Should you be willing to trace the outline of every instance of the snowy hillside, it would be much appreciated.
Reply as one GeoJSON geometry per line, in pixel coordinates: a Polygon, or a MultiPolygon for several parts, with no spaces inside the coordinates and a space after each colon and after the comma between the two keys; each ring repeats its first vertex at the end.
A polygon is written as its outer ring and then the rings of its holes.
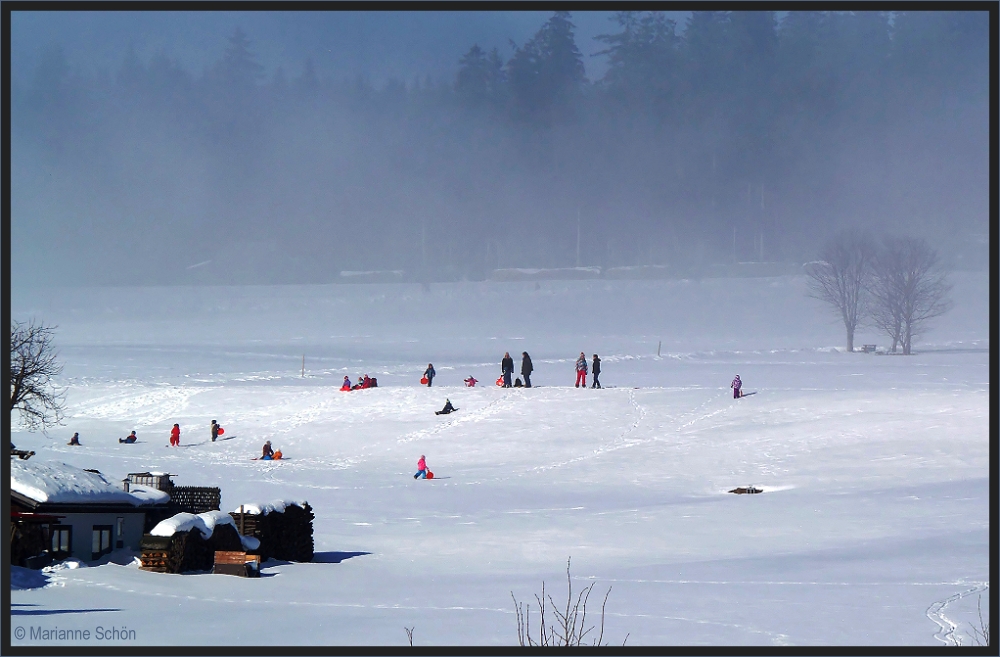
{"type": "MultiPolygon", "coordinates": [[[[517,645],[513,597],[532,604],[541,587],[565,603],[565,561],[571,556],[574,591],[596,582],[587,617],[596,618],[609,585],[604,641],[630,645],[950,645],[972,642],[979,600],[989,614],[989,291],[987,274],[954,274],[954,308],[915,344],[913,357],[844,353],[843,328],[826,308],[806,296],[803,278],[678,281],[562,281],[410,285],[14,290],[12,317],[54,323],[68,391],[67,425],[46,436],[15,430],[11,440],[37,459],[99,469],[111,482],[147,470],[175,473],[177,485],[222,487],[222,510],[280,499],[307,500],[316,514],[314,563],[266,562],[259,580],[204,574],[171,575],[142,572],[122,553],[100,566],[15,572],[11,590],[14,645],[73,645],[17,638],[16,627],[125,628],[135,633],[116,645],[407,645],[411,627],[414,645],[517,645]],[[532,354],[534,389],[503,389],[493,386],[503,352],[532,354]],[[573,361],[581,351],[602,356],[604,390],[573,388],[573,361]],[[340,382],[361,374],[378,377],[377,389],[341,393],[340,382]],[[266,439],[287,457],[281,462],[254,461],[266,439]],[[424,454],[436,480],[413,481],[416,460],[424,454]],[[728,384],[738,372],[752,396],[734,401],[728,384]],[[429,361],[438,371],[432,389],[417,384],[429,361]],[[765,490],[760,495],[732,495],[727,490],[750,484],[765,490]],[[181,448],[168,447],[169,429],[181,424],[181,448]],[[218,443],[208,437],[213,418],[226,428],[218,443]],[[436,417],[448,397],[459,411],[436,417]],[[482,382],[472,390],[461,383],[471,374],[482,382]],[[138,444],[117,443],[134,428],[138,444]],[[76,430],[83,446],[65,444],[76,430]]],[[[884,337],[861,331],[854,342],[887,345],[884,337]]]]}

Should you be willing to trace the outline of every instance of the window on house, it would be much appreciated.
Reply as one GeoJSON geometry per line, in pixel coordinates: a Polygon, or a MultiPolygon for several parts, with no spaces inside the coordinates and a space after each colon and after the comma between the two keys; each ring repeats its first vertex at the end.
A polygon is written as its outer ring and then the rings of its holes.
{"type": "Polygon", "coordinates": [[[96,560],[112,551],[112,525],[94,525],[92,535],[92,560],[96,560]]]}
{"type": "Polygon", "coordinates": [[[51,542],[51,554],[56,558],[64,558],[70,555],[71,551],[71,542],[72,526],[53,525],[50,530],[51,542]]]}

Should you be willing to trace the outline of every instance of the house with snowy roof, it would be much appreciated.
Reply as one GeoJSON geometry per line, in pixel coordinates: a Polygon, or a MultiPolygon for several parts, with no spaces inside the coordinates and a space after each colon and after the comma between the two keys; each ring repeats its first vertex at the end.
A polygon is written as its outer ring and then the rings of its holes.
{"type": "Polygon", "coordinates": [[[116,549],[129,548],[138,552],[148,512],[161,515],[169,508],[170,495],[153,487],[132,485],[127,493],[119,484],[113,484],[98,471],[81,469],[64,463],[17,460],[11,459],[11,500],[12,524],[19,521],[23,524],[40,518],[47,534],[46,547],[54,559],[74,557],[84,561],[94,561],[116,549]]]}

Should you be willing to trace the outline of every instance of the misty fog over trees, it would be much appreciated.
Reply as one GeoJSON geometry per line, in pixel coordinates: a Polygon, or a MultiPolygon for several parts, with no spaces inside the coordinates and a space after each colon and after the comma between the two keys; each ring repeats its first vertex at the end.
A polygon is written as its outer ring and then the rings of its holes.
{"type": "Polygon", "coordinates": [[[15,282],[146,284],[332,282],[341,270],[402,269],[429,280],[481,279],[494,268],[666,264],[683,271],[719,262],[813,260],[826,237],[851,225],[928,239],[950,266],[985,266],[985,242],[989,217],[989,25],[987,12],[841,12],[693,12],[681,25],[656,12],[616,13],[599,40],[608,65],[602,77],[588,80],[570,13],[557,12],[523,43],[473,43],[453,56],[458,72],[450,79],[392,80],[377,87],[350,73],[320,76],[309,59],[265,72],[255,53],[256,38],[239,27],[217,37],[228,44],[224,57],[199,71],[188,70],[162,53],[145,61],[130,48],[115,71],[86,72],[59,43],[39,43],[40,64],[11,89],[12,266],[15,282]]]}

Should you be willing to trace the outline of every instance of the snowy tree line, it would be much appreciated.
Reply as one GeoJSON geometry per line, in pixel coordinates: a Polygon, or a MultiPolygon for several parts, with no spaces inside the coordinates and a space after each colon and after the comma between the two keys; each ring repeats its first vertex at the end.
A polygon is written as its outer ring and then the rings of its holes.
{"type": "Polygon", "coordinates": [[[570,13],[556,12],[526,43],[476,44],[455,56],[457,71],[452,79],[390,80],[380,87],[346,74],[321,76],[311,61],[265,73],[249,36],[236,27],[222,59],[196,73],[161,53],[145,61],[130,49],[116,71],[89,71],[56,44],[45,46],[41,62],[26,82],[11,85],[14,239],[45,244],[14,258],[52,257],[83,265],[82,274],[94,281],[174,282],[187,265],[225,258],[231,282],[325,282],[342,270],[404,269],[475,278],[496,267],[556,267],[576,264],[578,226],[584,265],[670,264],[679,267],[745,260],[808,261],[823,238],[847,224],[863,224],[952,243],[985,231],[988,213],[988,25],[986,12],[788,12],[693,12],[682,26],[658,12],[618,12],[600,37],[608,69],[599,79],[587,80],[570,13]],[[142,265],[123,272],[118,257],[127,252],[142,265]]]}

